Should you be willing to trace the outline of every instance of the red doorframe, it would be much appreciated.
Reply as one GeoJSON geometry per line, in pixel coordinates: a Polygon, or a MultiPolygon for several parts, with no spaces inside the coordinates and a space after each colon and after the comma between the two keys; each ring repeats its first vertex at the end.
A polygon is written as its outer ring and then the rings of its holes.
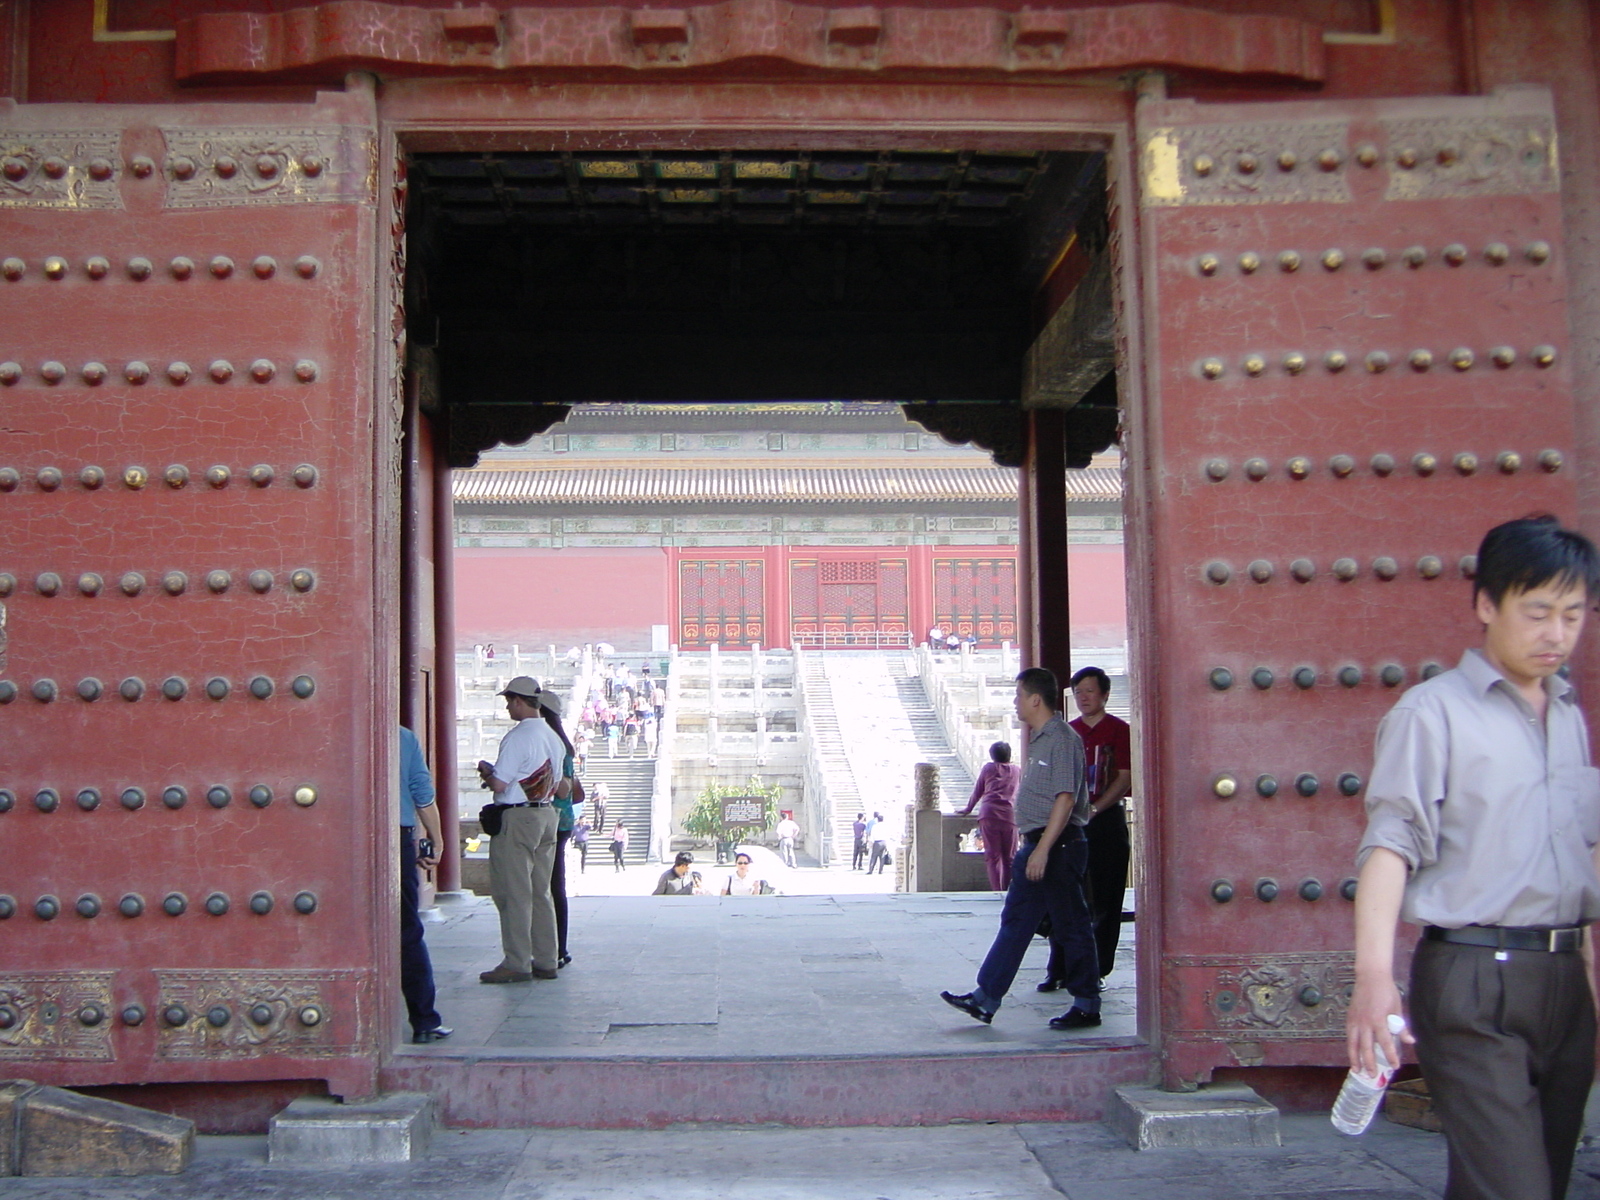
{"type": "MultiPolygon", "coordinates": [[[[388,82],[382,89],[381,129],[411,152],[461,149],[557,149],[578,146],[597,136],[636,148],[760,149],[777,144],[814,150],[882,144],[1003,150],[1106,149],[1112,196],[1134,194],[1133,95],[1029,85],[972,84],[953,89],[919,85],[872,88],[781,84],[747,88],[737,84],[558,86],[542,90],[535,110],[523,88],[480,82],[467,89],[434,80],[388,82]]],[[[1040,661],[1041,645],[1063,669],[1069,664],[1066,604],[1057,605],[1053,616],[1039,612],[1031,582],[1042,548],[1035,533],[1052,512],[1060,516],[1060,554],[1066,553],[1064,481],[1042,486],[1025,470],[1020,481],[1018,584],[1019,647],[1024,664],[1040,661]]],[[[767,564],[768,636],[776,645],[792,621],[787,598],[789,547],[769,547],[762,555],[767,564]]],[[[1153,1037],[1159,1006],[1159,962],[1153,951],[1140,959],[1138,1009],[1140,1035],[1153,1037]]],[[[1128,362],[1137,362],[1143,341],[1137,304],[1122,303],[1121,349],[1128,362]]],[[[1130,628],[1148,628],[1151,602],[1142,577],[1129,576],[1130,628]]],[[[931,573],[914,572],[929,579],[925,594],[913,590],[913,633],[924,634],[931,621],[931,573]]],[[[1137,296],[1136,260],[1125,253],[1116,262],[1118,289],[1126,297],[1137,296]]],[[[1142,932],[1157,946],[1163,918],[1157,903],[1142,912],[1142,932]]],[[[1136,408],[1141,402],[1141,379],[1127,371],[1122,403],[1136,408]]],[[[675,582],[669,589],[670,627],[681,621],[675,582]]],[[[913,563],[931,562],[931,549],[906,548],[913,563]]],[[[684,549],[668,551],[675,581],[684,549]]],[[[1147,847],[1159,841],[1159,817],[1151,821],[1147,847]]],[[[1065,597],[1065,563],[1061,563],[1059,594],[1065,597]]]]}

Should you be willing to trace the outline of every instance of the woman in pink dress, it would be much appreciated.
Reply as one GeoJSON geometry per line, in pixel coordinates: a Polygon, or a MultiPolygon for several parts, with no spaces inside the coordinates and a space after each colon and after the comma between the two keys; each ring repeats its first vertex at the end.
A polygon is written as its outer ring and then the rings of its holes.
{"type": "Polygon", "coordinates": [[[1015,853],[1016,833],[1012,804],[1020,777],[1019,768],[1011,762],[1011,749],[1008,743],[996,742],[990,746],[991,761],[982,768],[967,806],[961,815],[970,815],[974,807],[980,805],[978,825],[983,841],[986,866],[991,887],[998,891],[1008,891],[1012,859],[1015,853]]]}

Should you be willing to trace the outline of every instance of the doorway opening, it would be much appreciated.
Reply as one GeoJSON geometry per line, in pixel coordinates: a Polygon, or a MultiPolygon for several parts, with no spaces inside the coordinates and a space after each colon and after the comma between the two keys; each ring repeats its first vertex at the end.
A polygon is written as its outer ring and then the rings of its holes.
{"type": "MultiPolygon", "coordinates": [[[[830,150],[422,153],[409,160],[407,317],[420,437],[432,442],[438,465],[494,473],[496,446],[525,444],[569,456],[590,414],[671,405],[717,412],[720,424],[758,429],[764,456],[790,462],[805,445],[775,412],[815,404],[877,406],[907,454],[931,432],[979,448],[1014,477],[1028,442],[1028,408],[1056,411],[1063,462],[1084,469],[1113,445],[1117,416],[1104,163],[1096,151],[830,150]]],[[[928,538],[924,563],[904,562],[904,620],[885,620],[882,556],[836,552],[783,557],[784,611],[752,618],[745,560],[737,562],[740,588],[725,588],[730,548],[671,556],[666,648],[749,657],[748,674],[759,679],[759,651],[811,654],[865,637],[911,662],[934,626],[957,628],[1016,668],[1025,650],[980,611],[958,613],[957,581],[975,569],[948,531],[928,538]],[[830,625],[819,597],[841,595],[844,621],[830,625]],[[819,612],[801,613],[794,599],[811,580],[819,612]],[[738,599],[738,637],[728,638],[724,599],[738,599]],[[708,578],[718,593],[716,612],[704,609],[708,578]]],[[[634,455],[677,470],[689,443],[667,429],[636,429],[634,455]]],[[[850,856],[836,812],[804,814],[819,862],[850,856]]],[[[966,954],[982,957],[995,913],[961,929],[966,954]]],[[[926,496],[930,525],[961,521],[955,506],[926,496]]],[[[646,844],[670,863],[673,821],[646,844]]],[[[933,661],[922,686],[960,688],[933,661]]],[[[453,646],[455,629],[434,612],[436,642],[453,646]]],[[[639,524],[669,519],[646,501],[632,515],[639,524]]],[[[612,1047],[638,1051],[637,1035],[615,1033],[612,1047]]],[[[658,1048],[682,1050],[670,1036],[658,1048]]]]}

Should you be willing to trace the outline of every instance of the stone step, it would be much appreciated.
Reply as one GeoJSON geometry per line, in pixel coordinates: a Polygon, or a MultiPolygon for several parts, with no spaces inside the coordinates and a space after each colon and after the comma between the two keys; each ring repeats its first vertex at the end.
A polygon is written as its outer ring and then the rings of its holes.
{"type": "Polygon", "coordinates": [[[309,1096],[296,1099],[270,1121],[267,1158],[274,1164],[355,1164],[408,1162],[425,1155],[435,1121],[433,1097],[423,1093],[402,1092],[381,1095],[365,1101],[345,1103],[331,1097],[309,1096]]]}

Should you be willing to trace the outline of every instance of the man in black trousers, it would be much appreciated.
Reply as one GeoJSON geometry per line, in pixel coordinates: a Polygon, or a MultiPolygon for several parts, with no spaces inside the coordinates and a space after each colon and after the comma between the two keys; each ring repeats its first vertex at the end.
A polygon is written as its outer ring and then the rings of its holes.
{"type": "Polygon", "coordinates": [[[1044,668],[1029,668],[1018,674],[1015,701],[1017,716],[1030,729],[1024,771],[1013,805],[1019,841],[997,935],[979,971],[975,990],[966,994],[940,993],[945,1002],[988,1025],[1011,985],[1044,914],[1051,916],[1054,940],[1062,943],[1064,987],[1073,997],[1073,1007],[1049,1024],[1064,1031],[1101,1025],[1098,964],[1084,887],[1087,858],[1085,830],[1091,813],[1082,740],[1059,715],[1060,690],[1056,675],[1044,668]]]}
{"type": "Polygon", "coordinates": [[[1391,1064],[1400,1062],[1399,1042],[1414,1044],[1449,1146],[1447,1200],[1560,1200],[1565,1195],[1594,1071],[1596,1022],[1590,923],[1600,917],[1596,846],[1600,841],[1600,773],[1591,766],[1588,733],[1572,687],[1560,672],[1578,643],[1588,609],[1600,592],[1600,566],[1593,543],[1547,516],[1508,522],[1488,531],[1478,551],[1471,603],[1484,631],[1482,647],[1467,650],[1458,665],[1409,690],[1381,722],[1366,802],[1368,825],[1360,847],[1354,991],[1346,1015],[1351,1068],[1373,1072],[1377,1045],[1391,1064]],[[1386,1021],[1403,1010],[1393,971],[1397,919],[1424,927],[1411,964],[1410,1032],[1394,1038],[1386,1021]]]}

